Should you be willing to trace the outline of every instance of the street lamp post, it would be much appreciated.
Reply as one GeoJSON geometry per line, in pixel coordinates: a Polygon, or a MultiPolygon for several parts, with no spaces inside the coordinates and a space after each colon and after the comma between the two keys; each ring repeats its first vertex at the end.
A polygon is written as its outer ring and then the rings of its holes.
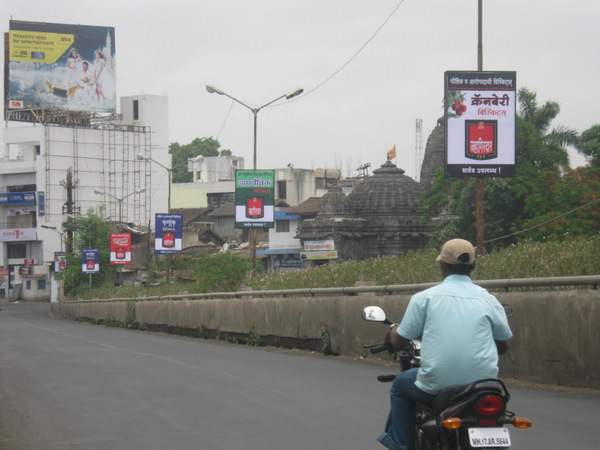
{"type": "Polygon", "coordinates": [[[60,235],[60,240],[61,254],[63,251],[63,237],[64,233],[58,230],[57,227],[45,225],[41,225],[42,228],[52,230],[58,234],[60,235]]]}
{"type": "MultiPolygon", "coordinates": [[[[298,88],[288,92],[261,106],[256,108],[251,107],[238,99],[215,87],[210,85],[206,85],[206,89],[210,94],[214,93],[225,96],[229,98],[252,111],[254,120],[253,147],[253,170],[257,170],[257,117],[259,111],[268,106],[283,98],[290,99],[303,93],[303,88],[298,88]]],[[[253,276],[257,275],[256,262],[256,240],[255,229],[251,227],[250,232],[251,236],[252,258],[252,266],[253,276]]]]}
{"type": "Polygon", "coordinates": [[[95,189],[94,190],[94,194],[106,195],[112,198],[118,202],[119,206],[119,222],[122,223],[122,202],[129,197],[135,194],[139,194],[145,192],[145,188],[141,188],[143,189],[136,190],[121,198],[119,198],[109,193],[95,189]]]}
{"type": "Polygon", "coordinates": [[[172,168],[167,167],[159,162],[149,157],[142,154],[137,154],[136,159],[148,162],[153,162],[163,168],[168,172],[168,211],[170,214],[171,206],[171,195],[172,173],[172,168]]]}

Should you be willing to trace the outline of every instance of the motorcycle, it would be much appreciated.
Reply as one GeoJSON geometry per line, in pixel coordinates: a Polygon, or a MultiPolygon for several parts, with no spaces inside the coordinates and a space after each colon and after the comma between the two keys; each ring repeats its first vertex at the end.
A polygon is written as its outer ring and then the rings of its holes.
{"type": "MultiPolygon", "coordinates": [[[[414,446],[414,450],[454,450],[473,449],[486,450],[511,448],[510,430],[504,426],[509,425],[523,429],[531,427],[533,421],[519,417],[507,409],[510,395],[504,383],[498,379],[484,379],[468,384],[449,387],[440,392],[430,404],[417,402],[416,424],[414,446]]],[[[386,351],[393,353],[402,371],[420,367],[420,359],[421,341],[412,339],[405,348],[396,351],[390,343],[363,346],[374,354],[386,351]]],[[[377,306],[369,306],[363,309],[363,319],[390,325],[394,324],[386,316],[385,310],[377,306]]],[[[382,382],[392,382],[397,375],[378,375],[378,380],[382,382]]],[[[504,305],[508,318],[514,313],[510,305],[504,305]]]]}

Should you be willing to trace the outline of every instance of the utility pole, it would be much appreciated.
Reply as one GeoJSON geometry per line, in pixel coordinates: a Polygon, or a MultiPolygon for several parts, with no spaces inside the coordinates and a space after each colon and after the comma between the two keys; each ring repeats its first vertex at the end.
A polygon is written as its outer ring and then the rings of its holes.
{"type": "MultiPolygon", "coordinates": [[[[477,256],[483,256],[485,252],[484,249],[484,181],[483,177],[478,177],[476,186],[477,190],[476,201],[476,236],[477,256]]],[[[478,45],[477,49],[478,59],[478,71],[483,71],[483,55],[482,32],[482,0],[478,0],[478,45]]]]}
{"type": "MultiPolygon", "coordinates": [[[[63,206],[63,215],[67,215],[67,224],[71,221],[73,216],[79,212],[79,208],[75,206],[75,202],[73,198],[73,192],[79,182],[73,180],[72,168],[68,168],[67,171],[66,179],[59,183],[66,189],[67,199],[63,206]]],[[[66,246],[66,253],[73,253],[73,242],[74,232],[72,226],[69,225],[65,228],[67,233],[66,246]]]]}

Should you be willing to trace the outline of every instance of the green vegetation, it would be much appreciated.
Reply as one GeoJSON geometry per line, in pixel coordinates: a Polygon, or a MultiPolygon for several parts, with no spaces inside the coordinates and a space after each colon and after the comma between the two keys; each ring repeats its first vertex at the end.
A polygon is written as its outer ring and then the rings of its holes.
{"type": "Polygon", "coordinates": [[[262,341],[261,336],[256,333],[255,329],[254,324],[251,324],[247,333],[246,341],[246,345],[251,346],[259,347],[262,346],[262,341]]]}
{"type": "Polygon", "coordinates": [[[110,225],[102,219],[104,208],[100,207],[97,212],[91,209],[85,214],[63,223],[63,229],[69,234],[74,235],[73,242],[67,242],[67,247],[72,247],[74,252],[66,254],[67,267],[64,273],[57,274],[57,278],[63,279],[65,292],[73,296],[77,296],[90,289],[90,279],[92,289],[101,287],[112,283],[117,273],[117,268],[109,263],[110,259],[110,242],[109,237],[112,230],[110,225]],[[81,273],[82,249],[99,249],[99,263],[102,270],[97,274],[91,276],[81,273]]]}
{"type": "MultiPolygon", "coordinates": [[[[228,253],[199,257],[184,255],[173,259],[173,280],[169,283],[162,282],[144,286],[107,286],[83,290],[78,298],[84,299],[109,298],[131,298],[172,295],[185,293],[228,292],[239,291],[243,285],[255,290],[289,289],[354,286],[361,279],[374,282],[378,285],[396,285],[426,283],[442,281],[439,266],[435,261],[438,251],[432,248],[395,257],[383,257],[333,264],[292,272],[272,272],[260,273],[257,277],[249,278],[250,265],[248,261],[228,253]],[[181,266],[186,267],[185,273],[191,273],[195,277],[193,281],[186,277],[184,282],[177,275],[181,266]]],[[[600,274],[600,234],[589,238],[566,234],[558,238],[524,241],[500,250],[494,250],[477,260],[477,266],[472,278],[481,280],[592,275],[600,274]]],[[[127,325],[135,327],[135,311],[133,303],[128,303],[128,314],[127,325]]],[[[254,345],[261,340],[250,325],[248,345],[254,345]]],[[[112,324],[111,317],[105,320],[112,324]]]]}
{"type": "Polygon", "coordinates": [[[331,334],[329,329],[325,328],[321,328],[320,333],[320,334],[322,341],[321,353],[325,354],[323,355],[328,355],[332,354],[331,343],[331,334]]]}
{"type": "MultiPolygon", "coordinates": [[[[478,259],[473,278],[482,280],[489,279],[571,276],[600,274],[600,235],[588,238],[565,235],[558,239],[546,240],[539,242],[528,240],[488,254],[478,259]]],[[[385,257],[321,266],[296,272],[266,273],[246,282],[253,290],[270,289],[287,289],[353,286],[359,279],[362,270],[365,280],[373,281],[378,285],[396,285],[433,282],[442,281],[439,266],[435,261],[438,251],[433,248],[420,252],[411,253],[396,257],[385,257]]]]}

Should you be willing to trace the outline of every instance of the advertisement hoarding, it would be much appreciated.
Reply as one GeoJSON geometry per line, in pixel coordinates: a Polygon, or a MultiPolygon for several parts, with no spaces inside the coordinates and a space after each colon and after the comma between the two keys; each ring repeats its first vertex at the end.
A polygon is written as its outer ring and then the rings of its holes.
{"type": "Polygon", "coordinates": [[[182,215],[178,214],[155,214],[155,254],[166,254],[177,253],[181,251],[183,242],[182,235],[182,215]]]}
{"type": "Polygon", "coordinates": [[[99,273],[99,249],[82,249],[82,274],[94,274],[99,273]]]}
{"type": "Polygon", "coordinates": [[[459,177],[514,177],[516,169],[516,72],[448,71],[445,75],[445,144],[446,158],[445,171],[448,176],[459,177]]]}
{"type": "Polygon", "coordinates": [[[131,264],[131,233],[111,233],[110,238],[110,263],[120,265],[127,264],[131,264]]]}
{"type": "Polygon", "coordinates": [[[9,97],[7,104],[8,109],[38,109],[114,113],[116,109],[116,77],[115,32],[114,27],[106,27],[18,21],[11,20],[8,41],[8,59],[9,97]]]}
{"type": "Polygon", "coordinates": [[[54,255],[54,271],[57,272],[63,272],[66,270],[67,266],[66,252],[55,252],[54,255]]]}
{"type": "Polygon", "coordinates": [[[235,178],[235,228],[274,228],[274,170],[237,170],[235,178]]]}

